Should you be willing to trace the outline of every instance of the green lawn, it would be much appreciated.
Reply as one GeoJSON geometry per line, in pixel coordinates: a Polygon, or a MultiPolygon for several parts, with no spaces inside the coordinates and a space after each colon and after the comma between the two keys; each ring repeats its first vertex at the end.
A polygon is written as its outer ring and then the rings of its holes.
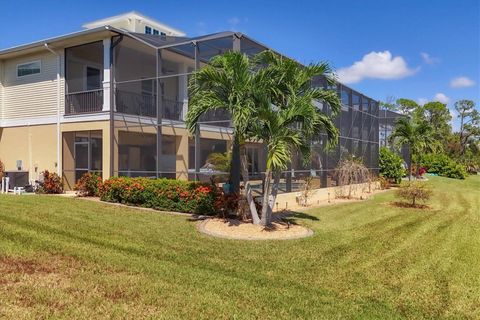
{"type": "Polygon", "coordinates": [[[0,196],[0,318],[22,319],[27,318],[257,318],[480,318],[480,176],[461,181],[433,177],[430,182],[436,189],[429,211],[391,207],[393,194],[389,192],[378,195],[372,200],[311,210],[297,216],[296,221],[313,229],[314,237],[298,240],[253,242],[216,239],[198,233],[193,222],[182,216],[173,216],[117,207],[83,200],[46,196],[0,196]]]}

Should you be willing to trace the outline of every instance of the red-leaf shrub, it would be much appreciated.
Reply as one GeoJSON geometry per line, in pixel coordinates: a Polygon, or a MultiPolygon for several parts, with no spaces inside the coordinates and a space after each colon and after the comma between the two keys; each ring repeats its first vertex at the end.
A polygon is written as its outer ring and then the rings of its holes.
{"type": "Polygon", "coordinates": [[[5,168],[3,163],[0,159],[0,179],[2,179],[4,175],[5,168]]]}
{"type": "Polygon", "coordinates": [[[212,185],[179,180],[138,178],[116,177],[104,181],[99,187],[99,195],[102,201],[114,202],[157,209],[158,210],[182,212],[198,214],[206,214],[210,215],[219,213],[215,205],[218,194],[216,187],[212,185]]]}
{"type": "Polygon", "coordinates": [[[237,193],[233,193],[225,194],[223,190],[219,190],[216,199],[215,203],[215,207],[219,215],[220,215],[225,218],[226,217],[236,212],[238,207],[239,199],[240,199],[238,194],[237,193]]]}
{"type": "Polygon", "coordinates": [[[55,173],[51,173],[47,170],[45,170],[42,174],[43,178],[43,182],[41,182],[39,187],[37,190],[38,193],[49,194],[59,194],[63,193],[63,183],[61,178],[55,173]]]}
{"type": "Polygon", "coordinates": [[[98,196],[99,186],[101,185],[102,181],[102,177],[97,173],[93,173],[87,172],[79,179],[74,187],[74,190],[78,192],[76,193],[80,196],[98,196]]]}

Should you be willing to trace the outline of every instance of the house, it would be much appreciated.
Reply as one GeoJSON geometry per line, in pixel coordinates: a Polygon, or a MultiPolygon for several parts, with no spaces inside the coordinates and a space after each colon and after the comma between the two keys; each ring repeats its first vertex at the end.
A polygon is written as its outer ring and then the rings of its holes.
{"type": "MultiPolygon", "coordinates": [[[[184,121],[188,105],[188,78],[195,70],[207,64],[210,58],[230,50],[237,50],[250,55],[260,52],[268,47],[243,34],[234,32],[223,32],[197,37],[188,37],[181,31],[138,13],[132,12],[88,23],[83,26],[84,30],[0,51],[0,157],[7,170],[28,170],[30,180],[36,180],[42,170],[54,171],[61,175],[67,188],[71,188],[82,174],[91,171],[100,172],[104,178],[120,175],[206,180],[213,175],[222,175],[210,164],[211,153],[224,153],[231,149],[231,125],[228,114],[222,111],[211,112],[203,117],[197,134],[193,136],[187,132],[184,121]]],[[[334,184],[333,171],[339,160],[346,155],[361,157],[370,169],[378,172],[378,102],[339,83],[337,89],[342,101],[342,114],[335,120],[341,133],[338,149],[328,154],[323,151],[324,140],[321,135],[312,145],[313,156],[311,166],[304,167],[299,157],[293,159],[292,168],[284,173],[284,192],[301,188],[301,179],[306,176],[315,176],[322,187],[334,184]]],[[[263,170],[264,147],[257,143],[250,143],[247,148],[250,174],[260,182],[257,187],[261,189],[261,174],[263,170]]],[[[312,85],[325,86],[325,81],[317,78],[312,85]]],[[[328,113],[327,105],[318,106],[328,113]]]]}

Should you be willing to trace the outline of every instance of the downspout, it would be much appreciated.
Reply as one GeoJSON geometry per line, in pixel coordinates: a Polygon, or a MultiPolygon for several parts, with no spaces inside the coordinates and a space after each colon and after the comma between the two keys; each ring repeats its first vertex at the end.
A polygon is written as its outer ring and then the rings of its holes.
{"type": "Polygon", "coordinates": [[[62,173],[61,163],[61,159],[60,155],[61,149],[61,140],[60,119],[61,114],[60,111],[60,105],[61,105],[60,101],[61,91],[60,93],[61,88],[60,83],[61,62],[61,58],[60,54],[56,52],[50,47],[49,47],[48,43],[45,43],[44,45],[46,49],[56,56],[57,58],[57,80],[56,78],[57,86],[57,119],[56,123],[57,129],[57,173],[60,177],[62,173]]]}

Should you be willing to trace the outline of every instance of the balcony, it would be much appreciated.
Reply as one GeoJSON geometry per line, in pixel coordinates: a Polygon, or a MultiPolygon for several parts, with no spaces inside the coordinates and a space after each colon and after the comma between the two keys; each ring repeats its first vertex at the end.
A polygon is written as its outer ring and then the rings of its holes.
{"type": "Polygon", "coordinates": [[[65,114],[68,115],[82,114],[89,113],[93,113],[102,111],[103,105],[103,89],[97,89],[93,90],[69,93],[65,94],[65,114]]]}
{"type": "MultiPolygon", "coordinates": [[[[152,94],[147,94],[117,89],[115,94],[116,112],[131,115],[146,117],[157,117],[156,102],[157,96],[152,94]]],[[[183,121],[183,102],[163,98],[160,102],[163,109],[163,119],[183,121]]]]}

